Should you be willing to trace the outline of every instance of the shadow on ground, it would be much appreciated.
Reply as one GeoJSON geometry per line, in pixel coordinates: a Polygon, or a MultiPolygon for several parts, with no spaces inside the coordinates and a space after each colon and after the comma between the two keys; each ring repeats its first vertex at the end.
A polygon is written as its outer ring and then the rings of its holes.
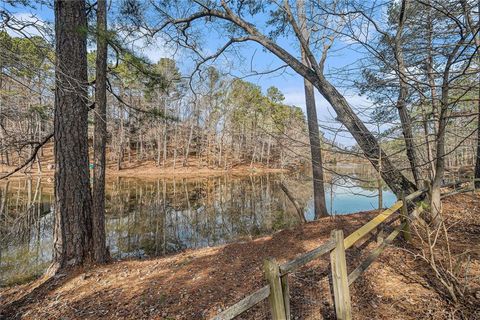
{"type": "MultiPolygon", "coordinates": [[[[118,261],[86,271],[78,270],[63,278],[51,280],[39,285],[39,281],[26,285],[0,290],[0,299],[3,303],[0,312],[4,317],[30,319],[208,319],[259,288],[265,284],[261,268],[264,258],[273,257],[280,262],[285,262],[304,252],[314,249],[327,240],[333,228],[343,229],[347,235],[373,217],[371,212],[325,219],[279,232],[269,237],[217,247],[192,250],[159,259],[118,261]]],[[[428,268],[407,251],[406,244],[399,240],[385,252],[351,288],[354,319],[443,319],[445,315],[455,319],[456,307],[430,286],[428,268]]],[[[327,255],[292,274],[289,279],[291,286],[291,306],[293,319],[334,319],[334,311],[328,280],[329,260],[327,255]]],[[[471,237],[458,240],[459,244],[480,247],[479,225],[479,221],[458,217],[459,221],[453,230],[454,237],[468,229],[471,237]]],[[[347,251],[350,271],[363,258],[374,243],[366,243],[361,247],[347,251]]],[[[264,303],[242,316],[241,319],[270,319],[268,305],[264,303]]],[[[473,271],[480,275],[479,252],[471,255],[473,271]]],[[[473,207],[469,208],[478,218],[480,202],[478,198],[471,201],[473,207]]],[[[447,211],[459,207],[457,202],[446,205],[447,211]]],[[[458,202],[465,202],[463,198],[458,197],[458,202]]]]}

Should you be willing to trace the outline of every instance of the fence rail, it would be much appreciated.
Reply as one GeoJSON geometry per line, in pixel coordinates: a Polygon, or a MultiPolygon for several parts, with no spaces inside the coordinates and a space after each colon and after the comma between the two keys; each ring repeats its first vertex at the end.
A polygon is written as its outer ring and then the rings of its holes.
{"type": "Polygon", "coordinates": [[[290,261],[280,266],[280,270],[283,276],[284,275],[292,272],[311,261],[316,259],[320,257],[334,249],[336,245],[334,239],[329,239],[326,243],[313,250],[301,255],[293,260],[290,261]]]}
{"type": "MultiPolygon", "coordinates": [[[[423,210],[422,206],[415,206],[409,214],[409,203],[414,204],[415,200],[424,195],[428,191],[424,189],[415,192],[405,197],[404,196],[390,207],[379,214],[345,238],[342,230],[333,230],[329,240],[315,249],[303,254],[292,260],[280,265],[273,259],[264,260],[264,273],[268,284],[217,315],[210,320],[229,320],[234,318],[268,298],[270,305],[273,320],[290,320],[290,304],[288,274],[296,270],[302,266],[329,253],[330,257],[331,274],[334,297],[335,310],[337,319],[347,320],[352,319],[351,312],[351,302],[349,288],[369,267],[398,235],[402,234],[405,240],[410,241],[410,221],[416,220],[423,210]],[[366,258],[348,275],[345,250],[351,248],[355,243],[376,231],[381,224],[398,211],[401,213],[394,220],[400,219],[400,224],[384,239],[380,239],[378,246],[370,252],[366,258]]],[[[462,189],[466,191],[475,190],[475,185],[471,189],[462,189]]],[[[455,194],[459,191],[455,191],[446,195],[455,194]]],[[[474,185],[475,180],[468,180],[472,181],[474,185]]]]}
{"type": "Polygon", "coordinates": [[[270,285],[266,285],[238,302],[234,305],[225,310],[213,318],[211,320],[221,320],[232,319],[251,308],[260,302],[269,297],[270,293],[270,285]]]}

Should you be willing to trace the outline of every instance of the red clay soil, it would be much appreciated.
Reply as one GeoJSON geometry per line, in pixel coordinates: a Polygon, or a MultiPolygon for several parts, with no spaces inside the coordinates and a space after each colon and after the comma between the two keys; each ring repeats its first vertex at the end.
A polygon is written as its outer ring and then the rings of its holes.
{"type": "MultiPolygon", "coordinates": [[[[117,261],[103,266],[95,266],[87,271],[77,270],[49,279],[40,279],[28,284],[0,289],[0,318],[5,319],[202,319],[209,318],[265,284],[262,274],[262,261],[268,257],[274,257],[280,262],[290,260],[299,254],[313,249],[328,239],[332,228],[342,228],[347,235],[372,217],[374,213],[359,213],[335,218],[326,218],[287,230],[280,231],[272,236],[217,247],[186,251],[172,256],[148,260],[117,261]]],[[[429,265],[413,253],[419,253],[416,246],[418,239],[411,245],[400,239],[395,241],[351,288],[354,319],[480,319],[480,205],[479,194],[470,194],[457,195],[444,201],[446,221],[449,227],[451,252],[455,257],[468,250],[469,261],[465,271],[468,280],[464,298],[455,303],[451,302],[433,274],[429,265]]],[[[290,276],[290,287],[293,319],[332,319],[334,315],[328,284],[328,257],[324,257],[302,268],[290,276]]],[[[347,250],[350,271],[373,243],[347,250]]],[[[249,319],[268,319],[268,305],[264,303],[241,317],[249,319]]]]}

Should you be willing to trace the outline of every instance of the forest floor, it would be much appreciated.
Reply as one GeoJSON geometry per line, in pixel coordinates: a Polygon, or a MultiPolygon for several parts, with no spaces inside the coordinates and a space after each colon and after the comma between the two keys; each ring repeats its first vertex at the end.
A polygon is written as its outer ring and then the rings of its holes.
{"type": "Polygon", "coordinates": [[[199,166],[196,160],[190,161],[188,165],[184,167],[181,163],[177,165],[175,169],[171,160],[169,160],[165,167],[158,166],[152,161],[145,161],[129,164],[125,164],[121,171],[111,166],[107,170],[107,177],[139,177],[144,178],[153,177],[157,178],[168,177],[185,177],[192,176],[196,177],[213,176],[217,176],[226,174],[239,175],[274,173],[285,173],[289,171],[288,169],[272,168],[259,163],[247,164],[240,164],[227,169],[214,167],[203,166],[199,166]]]}
{"type": "MultiPolygon", "coordinates": [[[[186,165],[183,167],[183,158],[177,160],[174,166],[174,159],[166,159],[165,165],[157,166],[155,161],[151,160],[136,160],[133,154],[132,161],[128,161],[128,156],[122,163],[121,170],[117,169],[116,161],[107,161],[107,177],[137,177],[146,178],[153,177],[157,178],[172,177],[187,177],[192,176],[196,177],[217,176],[226,174],[239,175],[259,174],[268,173],[284,173],[290,171],[286,169],[270,167],[260,163],[239,163],[226,168],[209,165],[198,161],[195,157],[191,157],[186,165]]],[[[40,157],[41,169],[40,173],[36,162],[16,172],[12,177],[24,177],[25,175],[38,176],[53,177],[54,173],[53,146],[48,144],[44,149],[42,156],[40,157]]],[[[7,166],[0,164],[0,177],[16,169],[16,165],[7,166]]],[[[106,159],[110,158],[109,153],[106,159]]]]}
{"type": "MultiPolygon", "coordinates": [[[[208,166],[199,166],[195,160],[191,160],[187,166],[178,165],[174,168],[172,164],[168,162],[165,167],[157,166],[154,161],[141,161],[124,164],[121,170],[117,170],[114,164],[109,164],[106,171],[107,178],[124,177],[158,178],[179,177],[199,177],[218,176],[227,174],[236,175],[267,174],[265,173],[287,173],[290,169],[274,168],[268,167],[260,163],[246,164],[240,164],[227,169],[208,166]]],[[[15,173],[10,177],[41,176],[48,177],[53,177],[55,170],[52,168],[43,167],[40,174],[34,165],[34,168],[23,169],[15,173]]],[[[14,170],[15,166],[0,165],[0,176],[8,173],[14,170]]]]}
{"type": "MultiPolygon", "coordinates": [[[[347,235],[369,220],[376,212],[368,212],[349,215],[325,218],[276,233],[271,236],[220,246],[187,251],[166,257],[143,260],[115,261],[109,264],[71,272],[48,279],[43,278],[27,284],[0,289],[0,318],[5,319],[202,319],[209,318],[265,284],[262,273],[262,261],[268,257],[274,257],[280,262],[284,262],[327,241],[332,229],[341,228],[347,235]]],[[[457,261],[467,261],[460,269],[458,280],[466,295],[456,303],[452,303],[427,262],[420,258],[419,240],[416,235],[411,245],[400,239],[396,240],[351,287],[353,319],[480,319],[480,194],[465,193],[446,198],[444,202],[445,219],[449,234],[449,250],[457,261]]],[[[333,319],[334,315],[328,283],[329,264],[327,255],[308,264],[290,276],[290,288],[293,319],[333,319]]],[[[347,260],[351,271],[374,244],[373,242],[347,250],[347,260]]],[[[268,319],[268,305],[265,301],[241,317],[248,319],[268,319]]],[[[439,252],[446,252],[445,242],[439,241],[439,252]]],[[[437,262],[438,267],[447,262],[440,256],[437,262]]]]}

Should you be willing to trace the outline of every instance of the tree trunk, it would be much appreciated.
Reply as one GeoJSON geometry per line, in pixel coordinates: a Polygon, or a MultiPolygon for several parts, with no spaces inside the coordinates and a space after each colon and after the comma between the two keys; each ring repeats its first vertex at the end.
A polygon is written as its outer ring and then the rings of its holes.
{"type": "Polygon", "coordinates": [[[346,100],[336,89],[323,75],[318,75],[318,81],[314,84],[320,92],[331,105],[337,114],[337,118],[348,130],[355,139],[367,158],[378,172],[380,167],[378,156],[381,152],[381,174],[384,181],[397,196],[401,196],[402,192],[406,194],[413,193],[416,189],[415,185],[406,178],[392,163],[389,158],[380,147],[379,143],[365,125],[353,111],[346,100]]]}
{"type": "MultiPolygon", "coordinates": [[[[164,119],[163,136],[163,158],[162,167],[165,168],[165,166],[167,158],[167,123],[168,125],[166,116],[164,119]]],[[[164,111],[164,115],[166,115],[167,108],[166,103],[167,103],[166,98],[163,101],[164,111]]]]}
{"type": "MultiPolygon", "coordinates": [[[[117,171],[120,171],[122,168],[122,164],[124,156],[124,114],[122,113],[120,120],[120,124],[119,133],[120,137],[119,138],[118,152],[117,159],[117,171]]],[[[137,148],[137,157],[138,155],[138,146],[137,148]]]]}
{"type": "Polygon", "coordinates": [[[187,142],[186,146],[184,159],[183,163],[183,167],[186,167],[188,164],[188,160],[190,151],[190,147],[193,135],[193,123],[192,121],[190,128],[187,142]]]}
{"type": "MultiPolygon", "coordinates": [[[[304,84],[305,98],[307,114],[312,168],[313,181],[314,201],[315,219],[329,215],[326,207],[324,184],[323,163],[322,158],[320,137],[319,133],[318,122],[313,85],[306,79],[304,79],[304,84]]],[[[304,0],[299,0],[297,4],[300,26],[303,36],[308,44],[309,42],[310,33],[307,26],[305,14],[305,9],[304,0]]],[[[302,48],[302,62],[307,65],[309,64],[304,50],[302,48]]]]}
{"type": "Polygon", "coordinates": [[[429,164],[429,179],[432,180],[435,175],[435,167],[433,159],[433,156],[432,143],[430,140],[430,132],[428,128],[428,119],[426,115],[424,110],[422,110],[423,118],[423,126],[426,149],[427,160],[429,164]]]}
{"type": "Polygon", "coordinates": [[[383,189],[381,175],[382,168],[381,167],[381,153],[380,151],[379,158],[379,166],[380,164],[379,171],[377,177],[378,195],[378,209],[380,212],[383,208],[383,189]]]}
{"type": "Polygon", "coordinates": [[[55,73],[56,80],[55,93],[54,136],[55,182],[55,214],[54,237],[53,264],[49,271],[54,272],[61,268],[83,264],[92,258],[92,229],[91,225],[92,203],[89,180],[88,155],[88,141],[87,70],[86,30],[87,25],[85,1],[65,1],[55,0],[55,13],[56,64],[55,73]]]}
{"type": "Polygon", "coordinates": [[[103,263],[108,259],[105,241],[105,181],[106,159],[107,128],[106,121],[106,106],[107,102],[106,91],[107,55],[106,28],[106,0],[98,0],[97,5],[97,47],[96,70],[95,93],[94,136],[94,160],[93,183],[93,214],[92,221],[94,260],[98,263],[103,263]]]}
{"type": "Polygon", "coordinates": [[[156,166],[158,167],[160,166],[161,156],[161,152],[162,136],[158,128],[157,128],[155,132],[156,132],[157,137],[156,138],[157,147],[156,158],[156,166]]]}
{"type": "Polygon", "coordinates": [[[279,182],[280,187],[292,203],[294,206],[300,219],[304,224],[306,221],[306,219],[304,215],[303,209],[293,195],[287,187],[285,183],[282,181],[279,182]]]}
{"type": "Polygon", "coordinates": [[[328,215],[326,204],[324,186],[323,161],[322,160],[321,148],[318,124],[314,94],[314,88],[308,80],[304,80],[305,95],[308,123],[309,136],[311,155],[312,168],[313,176],[315,219],[328,215]]]}
{"type": "Polygon", "coordinates": [[[402,132],[404,137],[406,149],[407,156],[411,169],[412,174],[417,188],[421,186],[422,182],[422,178],[420,170],[416,147],[414,142],[414,138],[412,130],[412,125],[410,116],[406,107],[406,103],[405,101],[407,93],[407,85],[405,82],[401,81],[399,97],[397,103],[397,109],[401,120],[402,132]]]}
{"type": "Polygon", "coordinates": [[[175,170],[176,169],[177,153],[178,129],[178,123],[176,122],[174,126],[174,138],[173,149],[174,147],[173,156],[173,170],[175,170]]]}
{"type": "Polygon", "coordinates": [[[476,180],[475,183],[475,188],[480,188],[480,86],[478,95],[479,97],[477,112],[478,110],[477,123],[477,141],[476,154],[476,158],[475,175],[474,176],[476,180]]]}
{"type": "MultiPolygon", "coordinates": [[[[475,180],[474,183],[476,188],[480,188],[480,86],[477,82],[478,87],[478,91],[477,110],[478,113],[477,118],[477,137],[476,156],[475,171],[474,176],[475,180]]],[[[470,15],[467,16],[470,33],[474,34],[473,22],[470,15]]],[[[477,30],[475,37],[475,44],[479,49],[480,45],[480,35],[477,30]]],[[[480,65],[480,56],[477,51],[476,60],[477,66],[480,65]]],[[[478,20],[480,20],[480,2],[477,2],[478,8],[477,13],[478,11],[478,20]]],[[[465,1],[462,2],[466,5],[468,3],[465,1]]]]}
{"type": "Polygon", "coordinates": [[[399,95],[397,101],[397,107],[401,122],[402,130],[405,142],[407,156],[411,169],[412,174],[417,188],[420,188],[422,184],[421,179],[422,181],[416,147],[414,141],[411,119],[406,106],[406,102],[408,91],[408,86],[406,76],[406,69],[404,59],[402,44],[402,36],[403,28],[406,17],[405,11],[407,10],[407,0],[403,0],[402,2],[398,28],[395,38],[395,53],[398,66],[399,82],[400,86],[399,95]]]}
{"type": "MultiPolygon", "coordinates": [[[[442,206],[440,194],[440,189],[444,175],[445,169],[445,140],[447,125],[447,121],[446,114],[448,110],[449,89],[448,85],[449,77],[449,73],[448,69],[444,72],[442,88],[441,105],[439,116],[437,136],[436,137],[436,149],[435,172],[435,176],[431,184],[430,193],[430,220],[438,227],[442,221],[442,206]]],[[[448,64],[447,60],[447,68],[449,68],[448,64]]]]}

